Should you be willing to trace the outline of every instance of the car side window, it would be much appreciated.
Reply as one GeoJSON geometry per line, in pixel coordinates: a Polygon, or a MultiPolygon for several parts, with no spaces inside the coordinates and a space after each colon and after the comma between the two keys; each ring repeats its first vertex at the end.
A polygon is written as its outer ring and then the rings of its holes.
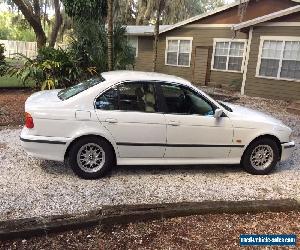
{"type": "Polygon", "coordinates": [[[129,82],[127,83],[121,83],[116,87],[107,91],[99,97],[97,98],[96,103],[96,109],[109,110],[135,111],[146,112],[157,112],[157,104],[155,94],[155,88],[153,83],[141,82],[129,82]]]}
{"type": "Polygon", "coordinates": [[[168,84],[161,84],[162,92],[167,108],[167,113],[178,114],[193,114],[205,116],[214,115],[214,109],[211,104],[210,104],[197,93],[189,88],[184,86],[168,84]]]}
{"type": "Polygon", "coordinates": [[[116,88],[112,88],[108,90],[103,94],[99,97],[97,99],[95,104],[96,108],[96,109],[107,110],[118,110],[118,89],[116,88]]]}

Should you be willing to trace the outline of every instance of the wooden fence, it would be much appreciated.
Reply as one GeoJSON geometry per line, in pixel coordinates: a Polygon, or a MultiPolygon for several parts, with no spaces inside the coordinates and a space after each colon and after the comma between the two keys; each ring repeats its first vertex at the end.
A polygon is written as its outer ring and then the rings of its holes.
{"type": "MultiPolygon", "coordinates": [[[[17,52],[24,55],[30,58],[32,58],[36,57],[37,53],[37,43],[35,42],[18,41],[10,40],[0,40],[0,44],[4,44],[5,48],[5,52],[4,53],[6,57],[11,58],[15,57],[17,52]]],[[[56,47],[58,46],[64,49],[68,46],[65,44],[57,44],[56,47]]]]}

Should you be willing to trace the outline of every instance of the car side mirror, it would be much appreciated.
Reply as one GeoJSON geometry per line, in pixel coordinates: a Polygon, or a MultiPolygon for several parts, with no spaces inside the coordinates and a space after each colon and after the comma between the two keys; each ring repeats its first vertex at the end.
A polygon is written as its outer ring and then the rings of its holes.
{"type": "Polygon", "coordinates": [[[223,114],[223,110],[218,108],[215,110],[214,117],[215,118],[220,118],[223,114]]]}

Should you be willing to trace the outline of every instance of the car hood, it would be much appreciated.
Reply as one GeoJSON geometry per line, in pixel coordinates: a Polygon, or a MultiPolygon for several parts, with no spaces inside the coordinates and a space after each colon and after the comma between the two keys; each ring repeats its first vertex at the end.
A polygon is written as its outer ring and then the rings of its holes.
{"type": "Polygon", "coordinates": [[[282,121],[279,120],[275,118],[270,115],[266,114],[262,112],[258,111],[252,109],[229,103],[223,102],[225,104],[232,109],[233,112],[229,113],[231,114],[229,115],[242,120],[257,122],[262,122],[271,124],[276,125],[285,126],[282,121]]]}

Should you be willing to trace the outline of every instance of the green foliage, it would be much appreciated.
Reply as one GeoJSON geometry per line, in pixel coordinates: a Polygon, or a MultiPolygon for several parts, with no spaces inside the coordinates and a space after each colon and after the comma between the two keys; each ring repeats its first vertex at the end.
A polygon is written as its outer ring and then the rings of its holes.
{"type": "Polygon", "coordinates": [[[114,53],[113,58],[113,65],[115,70],[122,70],[128,68],[128,66],[134,66],[135,62],[135,52],[133,48],[129,45],[128,40],[126,36],[126,27],[122,26],[119,24],[117,24],[114,29],[113,36],[113,49],[114,53]]]}
{"type": "Polygon", "coordinates": [[[107,16],[107,0],[62,0],[66,13],[71,17],[77,18],[75,19],[78,20],[83,20],[83,21],[88,19],[91,20],[95,20],[102,19],[107,16]]]}
{"type": "Polygon", "coordinates": [[[41,86],[41,82],[43,81],[44,77],[43,71],[42,70],[39,66],[37,61],[29,58],[21,54],[18,54],[18,61],[24,62],[20,65],[11,65],[11,66],[8,72],[10,76],[14,76],[20,79],[23,84],[24,85],[28,84],[30,81],[34,81],[36,85],[37,86],[41,86]]]}
{"type": "MultiPolygon", "coordinates": [[[[24,62],[21,66],[12,66],[9,72],[12,76],[16,76],[21,79],[24,85],[34,81],[37,87],[44,89],[61,88],[70,86],[80,81],[108,70],[107,55],[108,46],[107,45],[107,32],[101,18],[105,14],[102,8],[95,10],[95,6],[104,3],[104,1],[91,1],[72,1],[68,4],[66,0],[66,13],[69,9],[69,14],[74,17],[74,34],[69,49],[65,50],[46,47],[39,50],[38,55],[35,59],[28,58],[23,55],[19,55],[24,62]],[[101,9],[102,16],[96,15],[101,9]],[[86,16],[91,16],[94,18],[86,19],[86,16]]],[[[134,50],[129,46],[127,38],[125,34],[126,29],[120,25],[115,25],[113,36],[113,45],[114,55],[113,59],[114,69],[125,69],[130,66],[133,66],[135,59],[134,50]]]]}
{"type": "Polygon", "coordinates": [[[107,70],[107,43],[105,27],[100,22],[88,20],[84,22],[77,22],[75,23],[73,40],[70,47],[74,58],[82,69],[86,69],[90,67],[96,67],[97,72],[102,72],[107,70]]]}
{"type": "Polygon", "coordinates": [[[15,66],[11,68],[9,72],[14,75],[21,79],[24,85],[31,81],[35,82],[37,87],[44,89],[51,89],[59,87],[60,88],[71,86],[79,80],[81,71],[74,62],[69,52],[65,51],[60,48],[56,49],[48,47],[45,47],[40,50],[38,55],[35,59],[31,59],[22,55],[19,56],[24,60],[24,64],[20,67],[15,66]]]}
{"type": "MultiPolygon", "coordinates": [[[[78,64],[86,73],[88,70],[88,68],[94,67],[98,73],[100,73],[108,70],[107,59],[107,32],[104,25],[97,21],[84,21],[86,22],[76,23],[74,30],[74,39],[71,44],[71,52],[74,58],[78,63],[78,64]]],[[[118,24],[114,26],[113,41],[113,48],[114,54],[113,61],[114,69],[125,69],[129,66],[133,65],[135,61],[135,57],[133,49],[129,46],[127,38],[125,34],[126,28],[118,24]]]]}
{"type": "Polygon", "coordinates": [[[73,85],[78,79],[80,74],[80,70],[75,63],[72,58],[70,54],[67,50],[65,51],[60,48],[56,49],[48,47],[40,49],[37,59],[40,67],[43,71],[46,79],[43,83],[42,88],[66,87],[73,85]]]}
{"type": "Polygon", "coordinates": [[[3,40],[8,40],[10,36],[10,29],[6,27],[2,26],[1,25],[0,32],[0,39],[3,40]]]}
{"type": "Polygon", "coordinates": [[[2,76],[6,73],[7,69],[7,64],[5,60],[5,56],[4,54],[5,48],[3,44],[0,44],[0,76],[2,76]]]}
{"type": "Polygon", "coordinates": [[[35,41],[35,36],[34,32],[30,27],[27,21],[21,16],[19,16],[15,14],[7,12],[0,12],[0,39],[3,40],[14,40],[31,41],[35,41]]]}
{"type": "MultiPolygon", "coordinates": [[[[42,89],[51,89],[68,87],[77,83],[81,80],[87,79],[104,71],[107,71],[107,43],[105,37],[105,29],[98,26],[98,30],[95,26],[85,26],[77,40],[74,40],[70,49],[64,50],[60,48],[56,49],[49,47],[47,47],[40,49],[36,58],[32,59],[20,54],[19,55],[19,61],[22,61],[21,65],[17,65],[11,66],[8,73],[12,76],[18,77],[25,86],[35,81],[36,86],[42,89]]],[[[126,37],[124,35],[125,29],[119,26],[115,31],[116,38],[114,43],[115,55],[114,61],[117,69],[124,69],[130,64],[134,64],[134,56],[132,48],[128,46],[126,37]]]]}
{"type": "Polygon", "coordinates": [[[4,44],[0,44],[0,64],[4,62],[5,60],[5,54],[4,56],[5,49],[4,44]]]}

